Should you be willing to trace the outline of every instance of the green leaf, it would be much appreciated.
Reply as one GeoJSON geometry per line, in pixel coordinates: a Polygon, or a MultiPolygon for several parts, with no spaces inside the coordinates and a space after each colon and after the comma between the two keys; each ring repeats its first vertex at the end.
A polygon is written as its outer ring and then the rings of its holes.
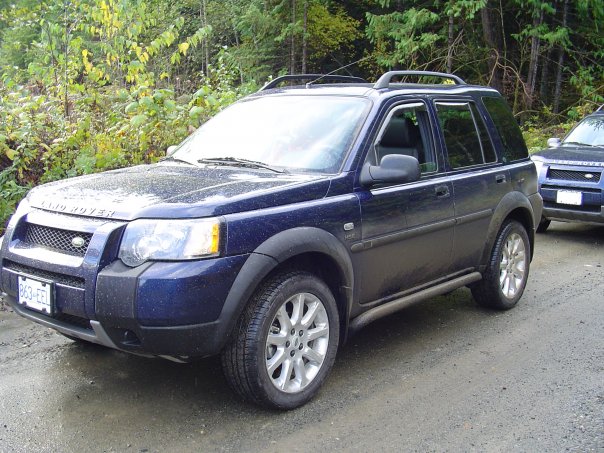
{"type": "Polygon", "coordinates": [[[10,149],[6,150],[6,152],[7,157],[11,160],[14,160],[16,156],[16,151],[12,149],[10,149]]]}
{"type": "Polygon", "coordinates": [[[203,114],[204,110],[202,107],[198,106],[195,106],[191,108],[189,112],[189,116],[192,118],[197,118],[203,114]]]}
{"type": "Polygon", "coordinates": [[[139,104],[143,107],[147,109],[153,107],[154,103],[152,98],[148,96],[144,96],[139,100],[139,104]]]}
{"type": "Polygon", "coordinates": [[[145,123],[148,119],[147,115],[141,114],[140,114],[131,118],[130,123],[133,127],[138,127],[145,123]]]}
{"type": "Polygon", "coordinates": [[[138,108],[139,107],[139,103],[136,101],[134,101],[127,105],[125,109],[125,113],[128,114],[134,113],[138,108]]]}

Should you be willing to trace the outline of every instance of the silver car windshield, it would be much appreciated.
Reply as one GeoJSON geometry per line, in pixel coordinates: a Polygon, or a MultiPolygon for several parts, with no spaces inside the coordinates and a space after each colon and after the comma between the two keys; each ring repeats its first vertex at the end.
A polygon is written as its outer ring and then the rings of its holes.
{"type": "Polygon", "coordinates": [[[370,107],[370,101],[364,98],[324,96],[272,96],[247,100],[234,104],[211,119],[181,144],[172,157],[194,163],[234,165],[250,161],[268,167],[291,171],[334,173],[340,169],[370,107]]]}
{"type": "Polygon", "coordinates": [[[580,145],[584,145],[596,147],[604,147],[604,115],[586,118],[577,125],[562,142],[562,145],[575,146],[580,145]]]}

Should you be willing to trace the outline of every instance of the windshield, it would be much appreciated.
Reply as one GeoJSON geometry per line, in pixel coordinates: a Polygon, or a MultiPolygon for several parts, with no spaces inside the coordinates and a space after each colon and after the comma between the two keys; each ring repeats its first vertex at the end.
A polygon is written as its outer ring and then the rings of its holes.
{"type": "Polygon", "coordinates": [[[562,145],[567,145],[571,146],[580,145],[585,145],[599,147],[604,147],[604,115],[598,115],[600,116],[589,117],[580,122],[569,134],[562,143],[562,145]]]}
{"type": "Polygon", "coordinates": [[[223,111],[202,126],[178,148],[172,157],[194,163],[215,163],[222,159],[229,159],[226,163],[237,164],[237,159],[246,160],[289,171],[305,171],[325,173],[334,173],[339,170],[368,110],[369,100],[353,97],[310,96],[280,96],[258,98],[237,103],[223,111]]]}

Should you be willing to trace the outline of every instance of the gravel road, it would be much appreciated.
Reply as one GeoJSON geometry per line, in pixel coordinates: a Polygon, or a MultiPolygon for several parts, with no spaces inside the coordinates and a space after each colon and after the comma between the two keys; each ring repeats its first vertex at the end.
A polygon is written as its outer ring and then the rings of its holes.
{"type": "Polygon", "coordinates": [[[317,398],[302,408],[286,413],[266,411],[239,401],[227,388],[216,358],[185,365],[136,357],[90,345],[77,344],[17,316],[0,302],[0,452],[163,452],[252,451],[256,452],[371,451],[604,452],[604,227],[553,223],[546,234],[539,235],[527,291],[517,307],[509,312],[495,312],[477,308],[466,288],[410,307],[361,331],[340,350],[333,372],[317,398]]]}

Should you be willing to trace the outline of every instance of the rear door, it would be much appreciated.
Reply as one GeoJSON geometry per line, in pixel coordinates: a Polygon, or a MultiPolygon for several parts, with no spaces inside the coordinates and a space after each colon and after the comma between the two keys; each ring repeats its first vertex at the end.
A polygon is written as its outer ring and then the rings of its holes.
{"type": "Polygon", "coordinates": [[[452,272],[459,272],[472,269],[478,265],[485,246],[486,237],[493,213],[500,201],[511,189],[509,172],[499,161],[485,122],[484,114],[472,99],[460,99],[435,102],[442,135],[441,139],[445,149],[455,200],[455,214],[456,222],[453,247],[452,272]]]}

